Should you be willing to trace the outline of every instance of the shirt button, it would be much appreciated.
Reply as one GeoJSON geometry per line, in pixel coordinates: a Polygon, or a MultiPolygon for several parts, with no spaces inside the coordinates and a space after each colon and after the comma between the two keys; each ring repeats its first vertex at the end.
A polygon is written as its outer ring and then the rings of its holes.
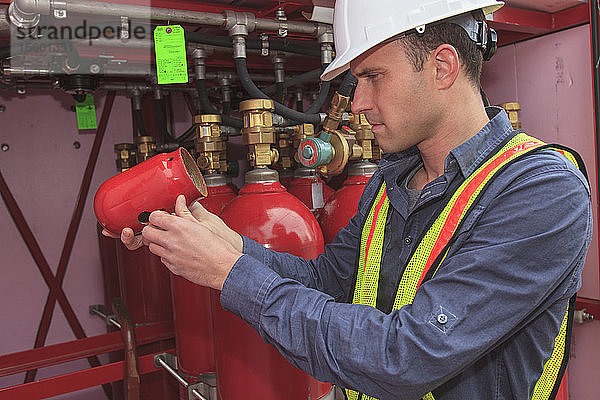
{"type": "Polygon", "coordinates": [[[446,314],[441,313],[441,314],[438,315],[437,318],[438,323],[442,324],[442,325],[447,323],[448,322],[448,318],[446,314]]]}
{"type": "Polygon", "coordinates": [[[404,240],[404,241],[406,245],[410,245],[412,242],[412,238],[411,236],[407,236],[404,240]]]}

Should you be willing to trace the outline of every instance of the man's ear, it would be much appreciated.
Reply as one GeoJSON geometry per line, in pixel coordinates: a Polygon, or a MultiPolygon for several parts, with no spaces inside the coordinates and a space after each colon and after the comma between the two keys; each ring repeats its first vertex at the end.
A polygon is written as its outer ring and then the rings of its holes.
{"type": "Polygon", "coordinates": [[[457,51],[451,44],[442,44],[435,49],[431,54],[431,58],[435,69],[435,84],[438,90],[447,90],[452,87],[458,76],[460,69],[460,59],[457,51]]]}

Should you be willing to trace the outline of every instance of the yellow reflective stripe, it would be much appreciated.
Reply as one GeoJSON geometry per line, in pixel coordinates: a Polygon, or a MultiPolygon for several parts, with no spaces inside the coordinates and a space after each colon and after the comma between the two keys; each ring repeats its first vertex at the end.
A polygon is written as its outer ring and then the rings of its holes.
{"type": "Polygon", "coordinates": [[[424,400],[435,400],[435,399],[432,393],[429,393],[422,398],[424,400]]]}
{"type": "Polygon", "coordinates": [[[493,157],[477,169],[477,171],[467,178],[453,195],[450,201],[427,232],[409,261],[401,280],[394,304],[394,309],[399,309],[404,306],[412,303],[426,267],[431,265],[437,256],[449,241],[458,225],[487,182],[505,165],[525,152],[530,151],[543,145],[543,143],[522,133],[517,135],[512,139],[493,157]],[[467,188],[472,188],[473,184],[477,185],[465,203],[464,195],[467,188]],[[453,217],[452,226],[448,226],[449,217],[453,217]],[[438,248],[435,255],[434,248],[437,244],[438,248]]]}
{"type": "Polygon", "coordinates": [[[569,322],[570,314],[568,305],[558,334],[555,340],[554,348],[551,356],[544,366],[543,372],[534,389],[532,400],[545,400],[549,398],[556,384],[559,384],[558,377],[563,361],[565,355],[565,351],[567,328],[569,322]]]}
{"type": "Polygon", "coordinates": [[[556,151],[557,151],[563,155],[570,161],[579,169],[581,168],[576,158],[573,154],[566,150],[558,148],[553,147],[549,147],[552,149],[556,151]]]}
{"type": "Polygon", "coordinates": [[[348,399],[349,400],[358,400],[360,395],[359,394],[358,392],[346,389],[346,395],[348,399]]]}
{"type": "Polygon", "coordinates": [[[367,220],[362,232],[358,270],[353,302],[355,304],[361,304],[376,307],[376,298],[378,290],[378,282],[385,228],[389,206],[389,200],[386,194],[386,185],[383,183],[368,216],[367,220]]]}

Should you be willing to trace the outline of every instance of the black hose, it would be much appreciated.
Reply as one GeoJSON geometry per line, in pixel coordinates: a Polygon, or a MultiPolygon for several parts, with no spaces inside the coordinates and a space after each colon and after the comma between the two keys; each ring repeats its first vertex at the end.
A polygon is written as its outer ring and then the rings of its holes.
{"type": "Polygon", "coordinates": [[[163,99],[155,99],[156,116],[158,128],[160,132],[163,137],[163,141],[166,142],[172,141],[174,139],[167,130],[166,117],[164,111],[165,104],[163,99]]]}
{"type": "Polygon", "coordinates": [[[229,101],[226,101],[222,102],[222,113],[225,115],[229,115],[231,111],[231,102],[229,101]]]}
{"type": "MultiPolygon", "coordinates": [[[[275,41],[271,40],[269,43],[269,50],[281,51],[298,54],[306,56],[319,58],[321,54],[320,48],[314,47],[304,46],[301,41],[294,41],[290,40],[282,41],[275,41]]],[[[192,42],[220,47],[232,47],[232,43],[230,37],[222,36],[209,35],[196,32],[187,32],[186,30],[185,35],[186,40],[192,42]]],[[[262,49],[262,41],[255,39],[246,39],[246,48],[256,50],[262,49]]]]}
{"type": "Polygon", "coordinates": [[[284,97],[285,87],[283,82],[280,82],[276,83],[276,89],[275,100],[278,102],[283,103],[284,101],[284,97]]]}
{"type": "Polygon", "coordinates": [[[355,90],[357,84],[357,80],[352,74],[349,70],[344,78],[343,82],[342,83],[337,91],[340,95],[352,98],[354,90],[355,90]]]}
{"type": "Polygon", "coordinates": [[[147,133],[144,126],[142,110],[134,110],[134,114],[136,123],[138,130],[140,136],[147,136],[147,133]]]}
{"type": "Polygon", "coordinates": [[[316,99],[306,111],[307,115],[308,114],[318,113],[322,107],[328,97],[331,85],[331,81],[321,81],[321,87],[318,95],[316,99]]]}
{"type": "MultiPolygon", "coordinates": [[[[237,58],[235,61],[236,70],[242,85],[249,95],[255,98],[271,99],[267,95],[262,92],[254,83],[250,77],[247,69],[246,60],[242,58],[237,58]]],[[[299,112],[289,108],[277,102],[274,102],[275,106],[275,112],[287,118],[298,122],[309,123],[317,125],[321,123],[321,119],[319,114],[312,114],[299,112]]],[[[323,84],[322,91],[324,86],[323,84]]]]}
{"type": "Polygon", "coordinates": [[[222,119],[224,124],[230,126],[240,129],[242,128],[242,122],[240,119],[234,118],[224,114],[221,114],[212,106],[209,99],[205,80],[200,79],[196,81],[196,88],[198,92],[200,102],[203,113],[214,114],[220,114],[222,119]]]}
{"type": "MultiPolygon", "coordinates": [[[[299,75],[285,81],[284,86],[287,87],[291,87],[313,81],[318,80],[323,71],[322,67],[299,75]]],[[[275,93],[276,89],[276,85],[272,85],[263,89],[263,93],[271,95],[275,93]]]]}
{"type": "Polygon", "coordinates": [[[182,135],[178,136],[175,140],[176,142],[181,143],[185,141],[191,136],[195,133],[196,130],[194,125],[193,125],[185,131],[182,135]]]}

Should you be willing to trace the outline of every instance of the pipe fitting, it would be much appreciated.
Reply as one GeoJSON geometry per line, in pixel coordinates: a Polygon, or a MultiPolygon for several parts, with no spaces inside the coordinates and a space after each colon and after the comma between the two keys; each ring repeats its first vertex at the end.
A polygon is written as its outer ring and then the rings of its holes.
{"type": "Polygon", "coordinates": [[[284,71],[285,58],[282,53],[278,53],[273,57],[272,61],[274,66],[275,76],[275,82],[278,83],[284,83],[285,81],[285,69],[284,71]]]}
{"type": "Polygon", "coordinates": [[[137,89],[133,89],[131,92],[131,96],[134,110],[138,111],[142,110],[142,95],[141,91],[137,89]]]}
{"type": "Polygon", "coordinates": [[[192,52],[192,57],[194,61],[194,68],[195,76],[196,80],[206,80],[206,63],[205,65],[206,51],[200,48],[195,48],[192,52]]]}
{"type": "Polygon", "coordinates": [[[225,28],[229,31],[231,36],[236,35],[242,35],[246,36],[256,28],[256,18],[254,14],[242,12],[237,12],[229,10],[225,10],[223,14],[225,15],[225,28]]]}
{"type": "Polygon", "coordinates": [[[12,24],[20,28],[27,29],[36,27],[40,21],[40,13],[31,13],[24,11],[20,9],[18,4],[15,0],[15,2],[11,3],[8,9],[8,15],[10,20],[12,24]]]}
{"type": "Polygon", "coordinates": [[[329,64],[333,61],[334,55],[333,57],[334,52],[333,50],[334,38],[333,31],[329,30],[318,36],[318,40],[320,44],[321,52],[321,61],[323,65],[329,64]]]}

